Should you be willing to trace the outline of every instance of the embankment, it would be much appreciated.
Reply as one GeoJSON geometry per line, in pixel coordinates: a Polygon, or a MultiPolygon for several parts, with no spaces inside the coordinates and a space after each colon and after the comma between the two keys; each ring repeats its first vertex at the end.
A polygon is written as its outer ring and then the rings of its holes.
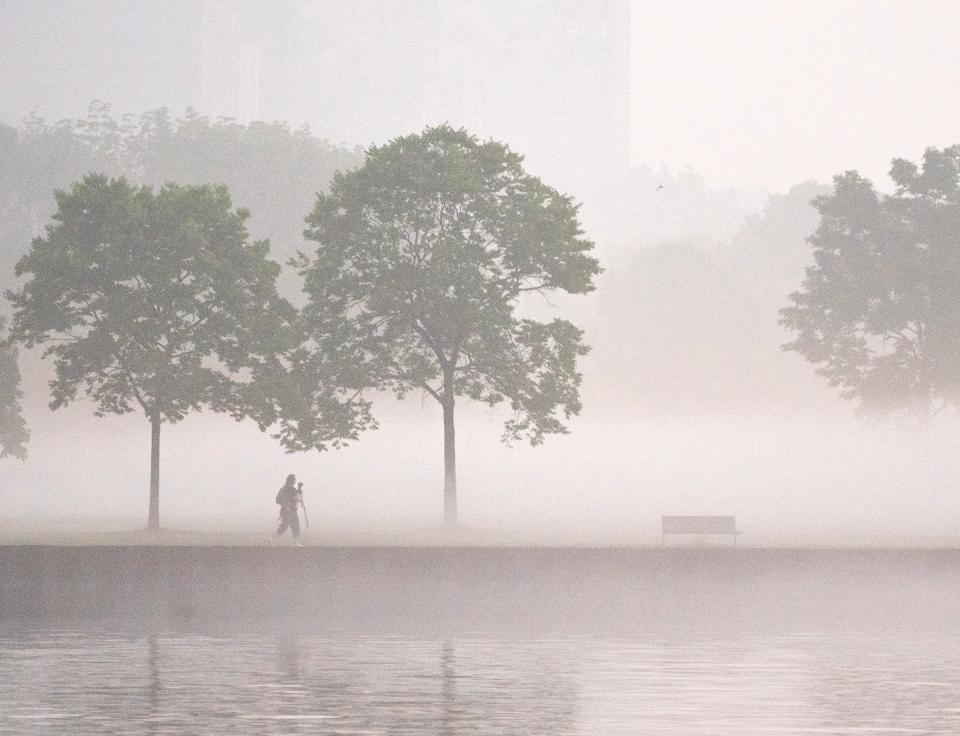
{"type": "Polygon", "coordinates": [[[0,546],[0,623],[19,625],[81,625],[254,628],[278,625],[364,632],[601,634],[618,635],[718,632],[813,633],[832,630],[954,631],[960,618],[960,550],[791,550],[713,549],[313,547],[301,548],[214,547],[104,547],[0,546]]]}

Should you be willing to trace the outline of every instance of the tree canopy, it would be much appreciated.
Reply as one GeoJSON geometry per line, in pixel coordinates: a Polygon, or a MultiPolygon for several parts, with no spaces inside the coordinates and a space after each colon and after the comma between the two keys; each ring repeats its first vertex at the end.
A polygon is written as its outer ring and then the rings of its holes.
{"type": "Polygon", "coordinates": [[[927,417],[960,399],[960,162],[960,145],[941,150],[927,148],[921,166],[903,159],[894,159],[890,174],[897,188],[893,194],[882,194],[854,170],[835,177],[833,193],[815,199],[821,222],[810,239],[816,263],[808,270],[801,290],[791,295],[791,305],[781,311],[783,324],[798,334],[785,348],[802,354],[845,398],[855,401],[860,412],[879,414],[905,413],[927,417]]]}
{"type": "MultiPolygon", "coordinates": [[[[21,413],[22,392],[20,386],[20,374],[17,361],[17,351],[13,348],[0,343],[0,458],[11,456],[23,460],[28,456],[26,446],[29,439],[29,431],[21,413]]],[[[5,320],[0,317],[0,335],[2,335],[5,327],[5,320]]]]}
{"type": "MultiPolygon", "coordinates": [[[[152,424],[158,456],[160,423],[180,421],[191,410],[207,407],[239,416],[245,412],[238,388],[238,376],[261,356],[274,353],[291,308],[277,296],[275,282],[280,268],[268,258],[268,241],[247,242],[245,209],[234,210],[226,187],[167,184],[158,191],[100,175],[88,175],[67,190],[56,192],[57,211],[45,236],[35,238],[30,252],[17,263],[16,274],[29,278],[19,291],[7,294],[14,306],[12,337],[27,346],[47,344],[44,356],[53,356],[56,374],[51,386],[53,409],[74,401],[80,389],[95,402],[97,415],[141,410],[152,424]]],[[[158,513],[152,498],[150,526],[158,524],[158,513]]],[[[158,484],[158,468],[151,473],[151,490],[158,484]]]]}
{"type": "Polygon", "coordinates": [[[160,186],[169,180],[189,184],[226,184],[235,200],[252,211],[246,226],[251,232],[268,236],[281,262],[295,255],[302,242],[302,218],[317,193],[332,177],[335,170],[359,165],[361,158],[358,152],[334,145],[304,128],[292,130],[284,123],[257,121],[244,125],[228,119],[210,119],[191,110],[177,118],[164,108],[137,115],[115,115],[108,104],[94,100],[85,118],[51,123],[33,114],[16,127],[0,126],[0,284],[9,286],[13,266],[33,236],[39,235],[50,213],[53,190],[63,189],[90,171],[125,177],[130,182],[160,186]]]}
{"type": "MultiPolygon", "coordinates": [[[[316,254],[299,259],[308,300],[301,317],[305,344],[316,346],[304,355],[307,366],[322,360],[342,384],[360,391],[387,390],[401,398],[411,391],[422,391],[442,404],[445,423],[445,504],[448,521],[456,515],[453,410],[455,397],[461,395],[492,405],[508,402],[512,411],[504,429],[504,440],[525,438],[537,445],[549,434],[567,431],[562,420],[580,411],[578,358],[587,352],[580,329],[560,318],[543,323],[517,314],[522,295],[560,290],[574,294],[591,291],[599,266],[580,227],[574,201],[524,171],[521,157],[499,142],[482,142],[465,132],[442,125],[371,148],[361,169],[336,175],[327,194],[320,194],[307,222],[306,238],[317,242],[316,254]]],[[[296,421],[282,421],[280,435],[289,448],[308,449],[314,438],[296,421]]]]}

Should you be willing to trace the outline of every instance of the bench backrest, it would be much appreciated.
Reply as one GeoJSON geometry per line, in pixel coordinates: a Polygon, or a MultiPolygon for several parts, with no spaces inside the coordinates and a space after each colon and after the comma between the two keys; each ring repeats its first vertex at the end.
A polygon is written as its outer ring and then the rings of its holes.
{"type": "Polygon", "coordinates": [[[736,534],[735,516],[662,516],[662,529],[664,534],[736,534]]]}

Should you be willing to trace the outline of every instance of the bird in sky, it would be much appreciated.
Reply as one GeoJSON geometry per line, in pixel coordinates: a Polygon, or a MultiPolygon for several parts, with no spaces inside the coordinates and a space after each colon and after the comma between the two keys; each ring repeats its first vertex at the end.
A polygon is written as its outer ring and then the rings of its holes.
{"type": "Polygon", "coordinates": [[[663,184],[659,184],[655,191],[659,191],[660,190],[665,189],[665,187],[663,184]]]}

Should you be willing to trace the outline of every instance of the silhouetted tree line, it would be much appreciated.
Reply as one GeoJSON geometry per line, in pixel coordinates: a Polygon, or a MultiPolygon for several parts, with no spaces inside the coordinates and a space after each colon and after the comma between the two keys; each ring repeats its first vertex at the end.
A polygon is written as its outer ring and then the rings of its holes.
{"type": "MultiPolygon", "coordinates": [[[[421,392],[437,401],[444,416],[445,517],[456,520],[455,407],[457,396],[511,407],[503,438],[539,443],[581,410],[581,358],[587,354],[581,329],[564,320],[536,321],[523,315],[524,294],[591,292],[600,270],[581,228],[575,202],[523,171],[522,158],[501,144],[442,126],[367,149],[365,158],[279,124],[239,125],[189,114],[175,122],[162,110],[137,118],[112,118],[107,107],[94,104],[87,119],[50,126],[34,117],[17,130],[0,126],[0,239],[24,284],[8,294],[14,309],[10,339],[0,347],[0,456],[24,457],[28,433],[21,415],[15,344],[42,345],[55,366],[51,407],[64,406],[84,391],[101,414],[142,411],[152,427],[150,527],[159,525],[159,428],[202,408],[253,419],[291,451],[340,447],[377,425],[372,403],[377,394],[421,392]],[[271,251],[295,267],[284,290],[271,251]],[[255,230],[279,234],[280,246],[249,236],[255,230]],[[302,286],[299,310],[280,294],[302,286]],[[236,208],[225,184],[255,209],[236,208]]],[[[748,218],[728,244],[668,243],[639,251],[633,265],[607,276],[594,331],[602,347],[594,364],[605,379],[595,392],[617,411],[747,410],[753,405],[786,408],[809,391],[809,371],[777,349],[799,353],[863,412],[931,415],[957,403],[960,362],[960,147],[927,150],[921,166],[897,158],[891,172],[897,191],[883,195],[854,171],[836,177],[832,189],[808,182],[769,200],[763,212],[748,218]]]]}
{"type": "MultiPolygon", "coordinates": [[[[362,150],[346,150],[312,134],[307,128],[292,130],[284,123],[256,121],[245,126],[228,119],[210,119],[190,110],[177,119],[164,108],[137,115],[114,116],[108,104],[93,102],[84,118],[51,123],[33,114],[16,128],[0,123],[0,257],[0,286],[10,288],[14,263],[24,254],[31,238],[40,235],[53,210],[52,191],[65,188],[89,172],[125,177],[131,183],[161,186],[170,180],[184,184],[226,184],[235,200],[250,208],[249,229],[258,235],[270,237],[274,256],[282,263],[296,255],[302,244],[302,221],[319,191],[331,180],[335,171],[356,167],[363,162],[362,150]]],[[[291,297],[299,290],[291,273],[285,285],[291,297]]]]}
{"type": "Polygon", "coordinates": [[[561,319],[543,323],[516,315],[522,293],[589,292],[599,267],[581,230],[573,200],[524,172],[520,157],[504,145],[443,126],[370,148],[360,169],[335,174],[329,194],[318,194],[305,236],[316,243],[315,255],[300,254],[296,263],[305,285],[306,306],[299,312],[276,291],[280,267],[268,258],[270,243],[249,239],[246,209],[234,209],[226,186],[167,184],[158,189],[101,174],[87,174],[66,190],[56,190],[53,220],[15,267],[24,284],[7,295],[13,306],[11,342],[43,347],[55,365],[51,409],[73,402],[81,390],[95,403],[97,415],[142,411],[152,427],[149,528],[159,527],[160,428],[202,408],[255,419],[264,431],[276,426],[276,437],[291,451],[344,445],[375,425],[370,394],[388,389],[399,397],[420,389],[441,403],[444,418],[445,508],[447,522],[456,522],[454,399],[461,395],[493,405],[509,401],[513,415],[506,423],[505,439],[525,437],[536,445],[548,434],[567,431],[562,420],[580,411],[578,357],[587,352],[580,329],[561,319]]]}
{"type": "Polygon", "coordinates": [[[586,324],[597,349],[586,365],[589,377],[601,372],[607,380],[588,386],[588,397],[611,408],[656,414],[793,411],[828,405],[833,399],[797,355],[805,359],[862,414],[918,416],[926,420],[958,404],[960,364],[960,146],[927,150],[920,165],[895,158],[890,171],[895,191],[886,195],[853,170],[836,177],[831,188],[808,181],[769,199],[762,213],[747,218],[729,243],[669,242],[639,250],[629,266],[607,274],[599,292],[599,318],[586,324]]]}
{"type": "Polygon", "coordinates": [[[596,316],[584,324],[595,348],[585,363],[585,393],[593,408],[644,416],[764,413],[805,410],[831,401],[803,361],[778,349],[790,334],[777,322],[785,295],[794,290],[812,259],[806,240],[819,220],[811,200],[830,189],[812,181],[793,186],[788,193],[770,196],[761,212],[744,219],[736,233],[725,243],[700,240],[669,240],[636,248],[629,262],[605,272],[598,291],[596,316]]]}

